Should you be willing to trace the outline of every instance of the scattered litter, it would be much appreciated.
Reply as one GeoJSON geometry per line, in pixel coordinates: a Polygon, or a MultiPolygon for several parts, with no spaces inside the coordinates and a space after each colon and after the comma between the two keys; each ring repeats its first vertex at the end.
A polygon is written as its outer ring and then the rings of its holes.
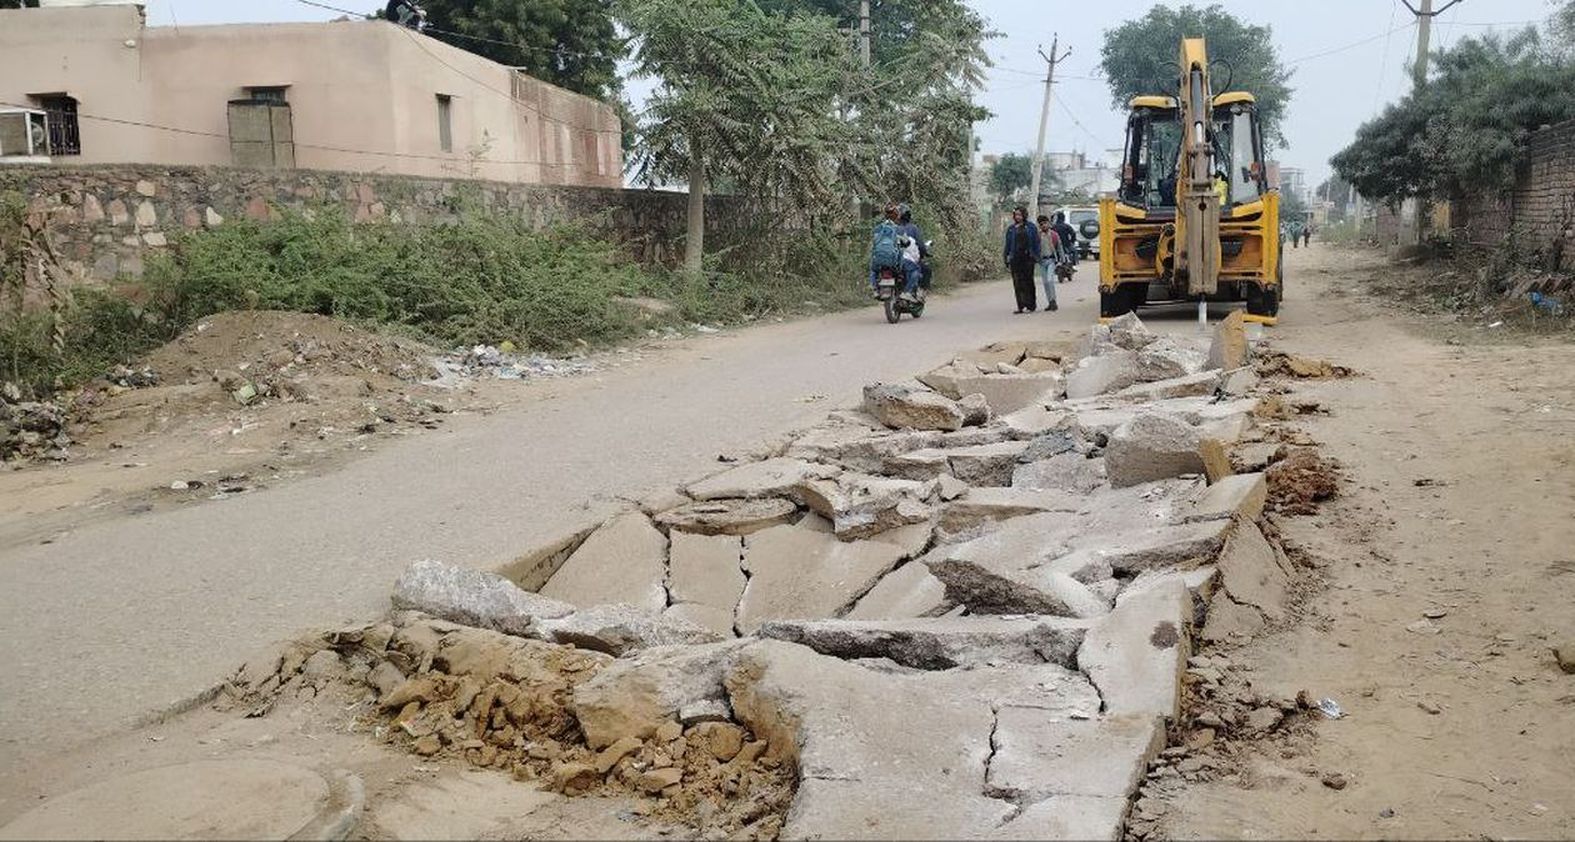
{"type": "Polygon", "coordinates": [[[1421,619],[1407,625],[1405,629],[1409,632],[1420,634],[1438,634],[1441,630],[1427,619],[1421,619]]]}
{"type": "Polygon", "coordinates": [[[1393,818],[1396,814],[1392,808],[1384,808],[1379,813],[1379,818],[1393,818]]]}
{"type": "Polygon", "coordinates": [[[1448,486],[1448,482],[1431,478],[1420,478],[1413,481],[1413,486],[1418,487],[1439,487],[1448,486]]]}
{"type": "Polygon", "coordinates": [[[596,370],[595,366],[579,357],[555,358],[538,355],[522,355],[506,349],[502,346],[477,345],[467,349],[459,350],[430,360],[438,375],[428,384],[448,388],[459,386],[465,379],[488,378],[515,380],[576,375],[596,370]]]}
{"type": "Polygon", "coordinates": [[[1327,719],[1340,719],[1344,717],[1345,713],[1339,703],[1332,699],[1327,697],[1320,700],[1317,704],[1318,709],[1327,719]]]}

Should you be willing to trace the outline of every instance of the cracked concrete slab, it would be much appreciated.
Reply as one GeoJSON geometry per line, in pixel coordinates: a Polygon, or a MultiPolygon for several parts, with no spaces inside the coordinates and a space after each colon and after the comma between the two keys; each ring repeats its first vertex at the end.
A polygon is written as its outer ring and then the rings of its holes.
{"type": "Polygon", "coordinates": [[[737,611],[737,628],[748,635],[767,620],[830,618],[847,608],[903,560],[905,547],[882,541],[843,542],[834,535],[798,526],[780,526],[758,532],[745,539],[744,568],[749,577],[737,611]]]}
{"type": "Polygon", "coordinates": [[[996,796],[1032,804],[1053,796],[1070,795],[1123,798],[1135,790],[1147,772],[1148,764],[1165,745],[1165,732],[1157,718],[1144,716],[1119,716],[1088,720],[1058,720],[1045,717],[1038,711],[1003,706],[998,712],[992,740],[994,751],[988,770],[987,786],[996,796]]]}
{"type": "Polygon", "coordinates": [[[1100,691],[1106,716],[1137,716],[1174,718],[1179,710],[1182,673],[1190,653],[1190,620],[1193,615],[1191,594],[1182,578],[1174,575],[1157,580],[1140,591],[1123,594],[1112,611],[1091,627],[1078,654],[1079,667],[1100,691]]]}
{"type": "Polygon", "coordinates": [[[781,834],[783,838],[978,838],[994,832],[1020,814],[1014,803],[985,794],[996,707],[1018,704],[1026,713],[1050,719],[1094,715],[1099,697],[1083,676],[1053,665],[996,667],[916,673],[879,672],[778,641],[764,641],[743,653],[725,681],[735,713],[757,736],[769,739],[772,752],[797,765],[802,780],[781,834]]]}
{"type": "Polygon", "coordinates": [[[902,619],[935,616],[944,613],[954,604],[947,599],[945,585],[932,575],[925,564],[915,561],[903,565],[885,576],[859,600],[846,617],[853,620],[902,619]]]}
{"type": "Polygon", "coordinates": [[[787,496],[794,486],[809,479],[821,479],[835,477],[840,471],[835,467],[792,458],[780,457],[741,465],[690,485],[687,489],[688,496],[701,501],[724,499],[752,499],[787,496]]]}
{"type": "Polygon", "coordinates": [[[851,620],[775,621],[761,626],[759,636],[800,644],[820,653],[843,659],[886,658],[904,666],[927,670],[1012,663],[1027,664],[1052,663],[1075,670],[1077,654],[1089,622],[1056,617],[961,616],[895,620],[851,620]]]}
{"type": "Polygon", "coordinates": [[[669,602],[665,587],[668,540],[641,512],[630,512],[610,520],[592,533],[564,563],[541,590],[542,595],[584,608],[598,605],[624,603],[655,613],[661,612],[669,602]]]}

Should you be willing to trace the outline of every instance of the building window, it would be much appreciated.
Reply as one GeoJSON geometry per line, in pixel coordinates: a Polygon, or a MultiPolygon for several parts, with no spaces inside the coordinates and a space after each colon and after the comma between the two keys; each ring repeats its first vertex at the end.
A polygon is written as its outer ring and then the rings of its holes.
{"type": "Polygon", "coordinates": [[[78,101],[68,94],[52,94],[36,95],[31,97],[47,115],[48,131],[48,154],[52,156],[68,156],[81,154],[81,144],[78,117],[78,101]]]}
{"type": "Polygon", "coordinates": [[[453,152],[452,122],[452,96],[439,94],[437,98],[438,129],[440,150],[444,152],[453,152]]]}
{"type": "Polygon", "coordinates": [[[250,87],[246,88],[249,100],[256,102],[264,102],[274,104],[287,104],[286,94],[287,86],[264,86],[260,87],[250,87]]]}

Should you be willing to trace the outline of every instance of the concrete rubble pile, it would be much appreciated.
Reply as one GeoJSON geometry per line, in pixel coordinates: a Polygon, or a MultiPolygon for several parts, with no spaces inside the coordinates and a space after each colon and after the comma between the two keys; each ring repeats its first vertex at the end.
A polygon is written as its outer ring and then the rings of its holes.
{"type": "Polygon", "coordinates": [[[1231,640],[1253,635],[1284,616],[1290,566],[1259,525],[1268,494],[1263,474],[1233,475],[1226,452],[1254,435],[1255,378],[1239,313],[1222,323],[1209,341],[1156,336],[1133,315],[1091,330],[1076,352],[1042,343],[1003,343],[960,358],[909,383],[871,385],[860,410],[838,412],[757,461],[737,464],[539,553],[524,583],[432,562],[416,563],[395,584],[400,634],[443,635],[438,643],[364,673],[418,754],[454,752],[573,793],[615,786],[646,792],[688,817],[711,795],[747,802],[741,812],[716,802],[696,831],[797,838],[1121,838],[1132,798],[1178,715],[1193,639],[1231,640]],[[568,660],[548,698],[518,699],[532,680],[533,659],[568,660]],[[451,648],[470,645],[489,634],[496,652],[456,665],[451,648]],[[549,716],[551,733],[543,735],[532,716],[549,716]]]}

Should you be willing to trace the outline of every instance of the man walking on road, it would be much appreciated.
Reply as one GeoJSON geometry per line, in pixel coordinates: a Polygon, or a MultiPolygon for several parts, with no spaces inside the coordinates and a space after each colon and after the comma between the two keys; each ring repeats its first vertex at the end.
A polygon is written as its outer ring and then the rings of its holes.
{"type": "Polygon", "coordinates": [[[1040,258],[1040,239],[1038,229],[1028,220],[1026,208],[1018,207],[1013,212],[1013,224],[1006,229],[1003,250],[1003,260],[1012,275],[1017,308],[1015,314],[1037,311],[1037,298],[1034,283],[1034,274],[1040,258]]]}
{"type": "Polygon", "coordinates": [[[1049,217],[1041,214],[1037,220],[1040,237],[1040,265],[1042,272],[1041,282],[1046,295],[1046,312],[1052,312],[1058,310],[1056,294],[1057,272],[1060,263],[1065,257],[1062,249],[1060,235],[1051,225],[1049,217]]]}

